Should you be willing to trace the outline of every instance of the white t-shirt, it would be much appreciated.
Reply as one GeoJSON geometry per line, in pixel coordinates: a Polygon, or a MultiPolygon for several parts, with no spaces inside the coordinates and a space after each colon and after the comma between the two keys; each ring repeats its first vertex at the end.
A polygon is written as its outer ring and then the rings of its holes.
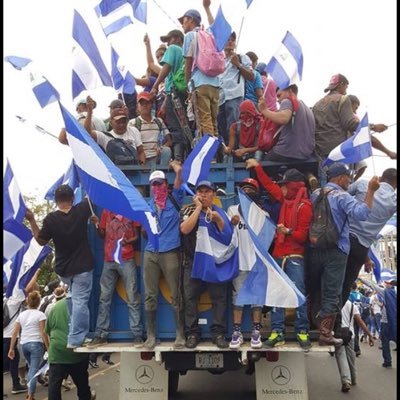
{"type": "Polygon", "coordinates": [[[30,342],[44,342],[41,335],[39,326],[39,322],[47,319],[44,313],[36,309],[29,309],[22,312],[18,317],[16,321],[20,323],[21,327],[21,336],[20,343],[23,344],[30,342]]]}
{"type": "MultiPolygon", "coordinates": [[[[122,139],[127,143],[131,145],[137,149],[138,147],[143,145],[142,143],[141,136],[140,132],[134,127],[128,125],[126,132],[121,135],[116,134],[113,130],[109,132],[113,137],[117,138],[122,139]]],[[[95,130],[97,138],[97,142],[105,151],[108,142],[113,139],[102,132],[96,131],[95,130]]]]}
{"type": "Polygon", "coordinates": [[[235,227],[238,234],[239,246],[239,271],[250,271],[255,263],[256,259],[255,251],[254,246],[249,233],[241,216],[239,212],[239,205],[233,205],[228,208],[227,213],[230,218],[236,215],[240,215],[240,221],[235,227]]]}
{"type": "Polygon", "coordinates": [[[349,327],[354,336],[354,315],[360,315],[359,308],[356,304],[352,303],[349,299],[347,301],[343,307],[341,312],[342,314],[342,327],[349,327]],[[351,313],[351,310],[353,304],[353,309],[351,313]]]}
{"type": "Polygon", "coordinates": [[[14,330],[15,323],[18,317],[19,312],[17,312],[22,303],[25,299],[23,298],[19,298],[12,297],[8,298],[7,303],[9,311],[9,317],[13,317],[8,326],[3,329],[3,338],[11,338],[14,330]]]}

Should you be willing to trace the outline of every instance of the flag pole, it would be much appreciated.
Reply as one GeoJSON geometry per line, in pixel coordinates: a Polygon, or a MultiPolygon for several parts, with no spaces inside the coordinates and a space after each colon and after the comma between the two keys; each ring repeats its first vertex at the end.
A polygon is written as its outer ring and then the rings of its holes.
{"type": "Polygon", "coordinates": [[[372,152],[372,146],[371,135],[372,137],[371,131],[369,127],[369,125],[368,123],[369,139],[371,147],[371,159],[373,171],[373,175],[375,176],[376,174],[376,169],[374,161],[374,156],[372,152]]]}
{"type": "Polygon", "coordinates": [[[238,46],[239,41],[241,34],[242,28],[244,21],[245,16],[243,16],[241,21],[241,25],[240,26],[239,31],[236,42],[235,49],[235,53],[238,46]]]}
{"type": "MultiPolygon", "coordinates": [[[[46,134],[54,138],[58,141],[59,140],[57,136],[51,133],[40,126],[36,124],[33,124],[34,128],[40,132],[44,134],[46,134]]],[[[27,123],[28,121],[24,118],[18,115],[16,115],[16,118],[22,123],[27,123]]]]}
{"type": "MultiPolygon", "coordinates": [[[[91,202],[89,197],[87,195],[87,198],[90,210],[91,210],[92,216],[96,216],[95,212],[94,211],[93,206],[91,202]]],[[[99,224],[97,223],[95,225],[97,229],[99,226],[99,224]]]]}

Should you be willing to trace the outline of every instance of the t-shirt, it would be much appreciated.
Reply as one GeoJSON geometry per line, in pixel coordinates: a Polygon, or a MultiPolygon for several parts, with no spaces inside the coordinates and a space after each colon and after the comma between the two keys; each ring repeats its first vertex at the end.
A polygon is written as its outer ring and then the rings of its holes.
{"type": "Polygon", "coordinates": [[[88,357],[87,354],[81,353],[76,353],[71,349],[66,348],[68,339],[69,325],[69,315],[68,306],[65,299],[63,299],[54,304],[46,322],[45,331],[50,336],[50,345],[48,351],[48,362],[51,364],[55,363],[64,364],[71,364],[78,363],[84,360],[88,357]]]}
{"type": "Polygon", "coordinates": [[[341,311],[342,317],[342,327],[349,327],[353,334],[354,336],[354,315],[360,315],[359,307],[355,304],[353,302],[352,304],[350,300],[347,300],[341,311]],[[351,311],[351,307],[353,303],[353,311],[351,311]]]}
{"type": "Polygon", "coordinates": [[[182,48],[173,44],[168,47],[161,60],[160,65],[168,64],[171,68],[170,72],[167,76],[165,80],[165,92],[170,93],[172,89],[172,75],[176,73],[179,68],[180,68],[183,61],[183,53],[182,48]]]}
{"type": "Polygon", "coordinates": [[[39,238],[48,241],[53,239],[55,247],[55,272],[61,277],[68,277],[85,272],[91,271],[94,267],[94,260],[88,242],[87,227],[88,219],[91,215],[91,211],[87,200],[84,200],[71,208],[69,212],[65,213],[59,210],[49,213],[44,219],[42,228],[39,232],[39,238]]]}
{"type": "MultiPolygon", "coordinates": [[[[315,146],[315,123],[312,111],[301,101],[299,101],[299,107],[294,119],[294,123],[292,125],[292,117],[290,120],[281,130],[278,141],[273,148],[273,153],[286,157],[305,160],[309,158],[313,153],[315,146]]],[[[288,109],[293,110],[292,102],[288,99],[284,99],[280,106],[280,111],[288,109]]]]}
{"type": "MultiPolygon", "coordinates": [[[[128,125],[125,133],[121,135],[117,134],[112,130],[108,133],[115,137],[115,138],[122,139],[127,143],[131,145],[137,149],[140,146],[142,146],[141,133],[134,127],[128,125]]],[[[105,151],[109,141],[113,138],[99,131],[95,131],[97,138],[97,142],[105,151]]]]}
{"type": "Polygon", "coordinates": [[[20,343],[23,344],[31,342],[43,342],[39,326],[39,322],[47,319],[44,313],[36,309],[29,309],[24,311],[17,317],[16,322],[20,323],[21,327],[21,334],[20,343]]]}
{"type": "Polygon", "coordinates": [[[251,100],[257,107],[258,103],[258,99],[256,95],[256,89],[263,89],[263,85],[260,73],[256,70],[253,70],[255,77],[253,81],[247,80],[245,82],[245,99],[251,100]]]}
{"type": "MultiPolygon", "coordinates": [[[[118,215],[108,210],[103,210],[99,226],[105,231],[104,251],[105,261],[110,262],[114,261],[113,254],[116,248],[117,241],[123,237],[126,239],[131,239],[137,235],[137,229],[135,229],[141,225],[139,223],[132,221],[120,215],[118,215]]],[[[130,260],[134,258],[134,244],[130,243],[122,246],[122,260],[130,260]]]]}

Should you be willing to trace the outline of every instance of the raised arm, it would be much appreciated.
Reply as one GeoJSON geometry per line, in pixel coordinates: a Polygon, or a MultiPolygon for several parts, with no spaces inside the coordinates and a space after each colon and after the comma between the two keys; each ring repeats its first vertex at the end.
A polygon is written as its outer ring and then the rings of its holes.
{"type": "Polygon", "coordinates": [[[203,0],[203,5],[205,12],[206,12],[209,25],[212,25],[214,22],[214,18],[210,10],[211,0],[203,0]]]}
{"type": "Polygon", "coordinates": [[[148,67],[155,73],[158,74],[160,73],[161,69],[156,63],[155,65],[154,59],[152,53],[151,47],[150,40],[147,34],[147,32],[144,37],[144,41],[146,49],[146,55],[148,67]]]}

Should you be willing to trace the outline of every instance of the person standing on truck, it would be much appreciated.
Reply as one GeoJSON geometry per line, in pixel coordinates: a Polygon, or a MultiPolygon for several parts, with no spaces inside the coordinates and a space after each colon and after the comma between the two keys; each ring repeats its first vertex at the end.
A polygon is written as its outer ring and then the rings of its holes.
{"type": "MultiPolygon", "coordinates": [[[[243,336],[241,332],[241,327],[243,311],[243,306],[236,305],[236,299],[240,289],[247,277],[254,264],[255,256],[256,258],[254,247],[249,233],[244,222],[241,212],[239,203],[228,208],[227,213],[236,229],[238,233],[239,247],[239,276],[233,280],[232,305],[233,303],[233,321],[234,327],[231,341],[229,345],[231,349],[239,349],[243,342],[243,336]]],[[[260,331],[261,327],[262,305],[253,305],[251,307],[253,326],[250,343],[252,348],[261,348],[262,344],[260,331]]],[[[245,178],[238,186],[258,205],[260,201],[259,184],[257,180],[250,178],[245,178]]],[[[266,217],[269,214],[265,213],[266,217]]]]}
{"type": "MultiPolygon", "coordinates": [[[[182,234],[183,254],[185,325],[187,337],[186,348],[195,348],[200,340],[200,328],[198,323],[199,317],[197,308],[200,295],[206,288],[209,292],[212,304],[213,318],[210,328],[213,343],[220,348],[227,348],[229,345],[225,338],[227,306],[227,294],[229,282],[238,275],[228,270],[224,280],[209,276],[205,276],[204,272],[212,262],[216,263],[215,255],[210,256],[202,263],[196,263],[199,252],[203,255],[212,245],[206,242],[205,234],[214,239],[213,243],[222,251],[221,240],[228,244],[231,240],[234,231],[230,223],[229,218],[223,210],[212,204],[217,193],[214,184],[208,181],[200,181],[196,187],[196,194],[193,198],[193,204],[183,208],[181,212],[181,221],[180,229],[182,234]]],[[[216,274],[226,267],[221,265],[216,267],[216,274]]],[[[230,254],[224,254],[225,260],[230,260],[230,254]]],[[[237,263],[232,262],[237,267],[237,263]]]]}
{"type": "MultiPolygon", "coordinates": [[[[176,173],[172,193],[168,192],[168,183],[164,172],[159,170],[154,171],[149,177],[152,196],[149,205],[156,215],[159,228],[159,247],[157,251],[149,241],[146,245],[143,262],[143,275],[145,294],[144,304],[147,329],[147,339],[143,347],[153,349],[156,344],[156,322],[157,302],[160,276],[163,274],[171,293],[173,307],[175,312],[176,328],[176,338],[174,348],[183,348],[185,343],[184,328],[180,290],[181,260],[181,242],[179,228],[179,213],[183,203],[184,191],[180,187],[182,182],[181,177],[182,167],[178,161],[172,161],[170,165],[176,173]]],[[[146,235],[143,229],[141,234],[146,235]]]]}
{"type": "Polygon", "coordinates": [[[93,340],[87,347],[93,347],[107,342],[107,337],[110,324],[110,312],[112,297],[118,278],[122,278],[126,293],[127,299],[129,321],[130,329],[133,335],[133,342],[136,348],[143,346],[143,330],[140,313],[140,305],[135,258],[134,244],[139,237],[139,224],[124,217],[108,210],[104,209],[101,215],[100,224],[97,217],[93,217],[93,222],[97,228],[97,232],[101,238],[104,238],[104,265],[100,280],[100,295],[95,336],[93,340]]]}
{"type": "Polygon", "coordinates": [[[58,210],[50,213],[44,218],[41,230],[37,224],[33,212],[27,208],[26,218],[29,222],[36,241],[43,246],[53,239],[55,250],[55,271],[63,282],[69,286],[68,302],[71,307],[71,320],[69,331],[67,347],[72,349],[82,346],[89,331],[89,312],[88,303],[92,287],[94,262],[88,240],[87,225],[91,212],[88,200],[87,199],[73,206],[74,193],[71,187],[67,185],[61,185],[55,191],[55,200],[58,210]]]}

